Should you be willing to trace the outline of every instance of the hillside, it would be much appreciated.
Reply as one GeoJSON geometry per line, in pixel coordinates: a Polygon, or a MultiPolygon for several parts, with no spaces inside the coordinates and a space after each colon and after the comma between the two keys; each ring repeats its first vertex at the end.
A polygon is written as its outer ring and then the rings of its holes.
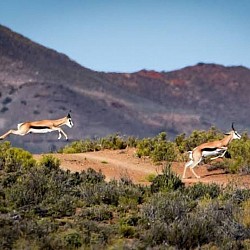
{"type": "MultiPolygon", "coordinates": [[[[250,69],[241,66],[235,67],[225,67],[221,65],[200,63],[196,65],[170,72],[159,72],[144,70],[138,72],[125,74],[97,72],[83,67],[62,54],[38,44],[0,25],[0,113],[0,133],[4,133],[8,129],[16,127],[17,123],[30,120],[53,119],[65,116],[69,110],[72,110],[72,117],[75,124],[73,129],[65,128],[71,140],[106,136],[108,134],[119,132],[123,135],[132,135],[142,137],[152,136],[162,131],[166,131],[170,137],[183,133],[189,133],[194,129],[208,129],[212,124],[223,130],[230,129],[231,122],[234,121],[239,131],[250,129],[250,100],[247,95],[250,91],[250,69]]],[[[56,133],[41,135],[28,135],[24,137],[10,136],[9,139],[14,146],[20,146],[33,152],[46,152],[56,149],[68,143],[62,140],[58,142],[56,133]]]]}
{"type": "Polygon", "coordinates": [[[242,66],[234,67],[225,67],[220,65],[199,63],[199,64],[179,70],[171,72],[159,72],[143,70],[139,72],[131,74],[110,74],[106,75],[111,81],[115,81],[120,87],[141,96],[161,105],[168,108],[168,112],[164,115],[158,114],[158,110],[155,110],[156,123],[166,124],[168,130],[172,129],[174,133],[189,132],[194,128],[206,129],[213,124],[220,128],[227,130],[231,121],[235,121],[241,128],[248,128],[249,124],[248,120],[250,103],[249,101],[250,81],[250,70],[242,66]]]}

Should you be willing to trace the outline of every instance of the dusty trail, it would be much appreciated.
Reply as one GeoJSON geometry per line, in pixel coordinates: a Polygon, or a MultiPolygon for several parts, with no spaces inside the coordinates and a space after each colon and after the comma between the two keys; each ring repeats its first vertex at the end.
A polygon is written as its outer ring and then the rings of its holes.
{"type": "MultiPolygon", "coordinates": [[[[61,169],[79,172],[88,168],[92,168],[97,171],[101,170],[106,177],[107,181],[114,179],[119,179],[122,177],[129,177],[134,183],[149,184],[149,176],[160,174],[164,164],[156,165],[150,159],[146,158],[141,159],[136,156],[136,150],[132,148],[133,149],[119,150],[107,150],[95,152],[72,154],[52,154],[61,161],[61,169]]],[[[246,175],[245,176],[229,174],[224,173],[222,170],[208,171],[206,165],[201,165],[196,170],[197,174],[201,176],[201,179],[195,179],[188,170],[187,173],[187,179],[183,180],[186,185],[191,185],[198,182],[209,183],[216,183],[222,185],[232,182],[236,185],[247,187],[250,187],[250,176],[246,175]]],[[[181,176],[183,172],[184,163],[173,163],[172,168],[174,172],[181,176]]],[[[34,159],[40,159],[42,155],[34,155],[34,159]]]]}
{"type": "MultiPolygon", "coordinates": [[[[134,148],[127,150],[107,150],[95,152],[82,153],[72,154],[52,154],[61,161],[61,168],[65,170],[76,171],[80,171],[85,170],[88,168],[92,168],[97,171],[101,170],[106,177],[107,182],[112,179],[119,179],[122,177],[128,177],[132,179],[136,183],[148,183],[148,175],[152,174],[156,175],[161,172],[161,166],[157,166],[148,159],[140,159],[136,157],[134,148]]],[[[40,159],[42,155],[34,155],[35,159],[40,159]]]]}

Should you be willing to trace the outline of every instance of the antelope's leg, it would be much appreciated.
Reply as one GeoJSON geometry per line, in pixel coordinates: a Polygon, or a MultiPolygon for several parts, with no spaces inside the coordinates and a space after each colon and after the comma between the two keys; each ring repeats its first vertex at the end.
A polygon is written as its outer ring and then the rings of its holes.
{"type": "Polygon", "coordinates": [[[191,166],[193,164],[193,160],[191,160],[185,164],[184,169],[183,175],[182,178],[185,179],[186,172],[187,168],[191,166]]]}
{"type": "Polygon", "coordinates": [[[194,168],[201,162],[202,158],[201,156],[200,159],[199,159],[193,163],[191,167],[190,168],[190,169],[194,175],[195,177],[199,179],[201,177],[199,176],[195,173],[194,168]]]}
{"type": "Polygon", "coordinates": [[[196,178],[199,179],[201,177],[199,176],[195,173],[194,168],[195,167],[199,164],[197,162],[197,164],[190,168],[190,169],[196,178]]]}
{"type": "Polygon", "coordinates": [[[226,147],[222,147],[218,149],[224,150],[224,152],[222,154],[215,157],[212,157],[211,160],[214,160],[215,159],[224,157],[225,153],[226,153],[228,148],[226,147]]]}
{"type": "Polygon", "coordinates": [[[27,133],[24,133],[19,130],[14,130],[12,129],[10,130],[1,136],[0,135],[0,140],[1,140],[5,139],[8,135],[13,134],[23,136],[27,133]]]}
{"type": "Polygon", "coordinates": [[[59,136],[58,139],[62,138],[61,137],[61,132],[65,137],[67,141],[68,139],[67,134],[59,127],[53,127],[52,129],[59,132],[59,136]]]}
{"type": "Polygon", "coordinates": [[[58,141],[61,137],[61,133],[62,132],[58,131],[59,132],[58,141]]]}

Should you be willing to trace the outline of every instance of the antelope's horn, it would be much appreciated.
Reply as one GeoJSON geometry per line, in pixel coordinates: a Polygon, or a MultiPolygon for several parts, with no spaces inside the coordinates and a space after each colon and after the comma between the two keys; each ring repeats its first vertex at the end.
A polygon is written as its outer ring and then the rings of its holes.
{"type": "Polygon", "coordinates": [[[233,122],[232,125],[232,130],[235,131],[234,124],[233,122]]]}
{"type": "Polygon", "coordinates": [[[70,118],[71,118],[71,114],[70,116],[71,111],[71,109],[68,113],[67,117],[70,118]]]}

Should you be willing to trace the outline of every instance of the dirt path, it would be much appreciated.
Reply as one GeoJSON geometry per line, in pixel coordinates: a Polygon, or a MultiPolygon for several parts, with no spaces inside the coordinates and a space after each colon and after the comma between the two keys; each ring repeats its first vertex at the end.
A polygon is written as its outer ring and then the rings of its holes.
{"type": "MultiPolygon", "coordinates": [[[[61,161],[61,169],[80,172],[89,168],[93,168],[97,171],[101,170],[106,177],[107,182],[113,179],[119,179],[122,177],[129,177],[134,183],[149,184],[149,179],[150,175],[155,175],[160,174],[164,164],[156,165],[148,158],[141,159],[136,156],[136,149],[128,149],[124,150],[107,150],[95,152],[72,154],[52,154],[61,161]]],[[[183,180],[187,186],[198,182],[209,183],[215,183],[223,185],[230,182],[240,186],[250,187],[250,176],[245,176],[226,174],[221,170],[212,171],[208,171],[206,166],[203,165],[196,169],[197,174],[201,176],[201,179],[195,179],[188,170],[187,173],[187,179],[183,180]]],[[[173,163],[172,168],[174,172],[181,176],[183,172],[184,163],[173,163]]],[[[42,155],[34,155],[34,159],[40,159],[42,155]]]]}
{"type": "MultiPolygon", "coordinates": [[[[155,165],[148,159],[140,159],[136,157],[134,148],[127,150],[107,150],[95,152],[72,154],[52,154],[61,161],[61,168],[65,170],[69,169],[71,171],[79,171],[85,170],[88,168],[92,168],[97,171],[101,170],[106,177],[107,182],[112,179],[119,179],[122,177],[128,177],[136,183],[148,183],[148,176],[152,174],[156,175],[161,172],[161,167],[155,165]]],[[[40,159],[42,155],[34,155],[35,159],[40,159]]]]}

